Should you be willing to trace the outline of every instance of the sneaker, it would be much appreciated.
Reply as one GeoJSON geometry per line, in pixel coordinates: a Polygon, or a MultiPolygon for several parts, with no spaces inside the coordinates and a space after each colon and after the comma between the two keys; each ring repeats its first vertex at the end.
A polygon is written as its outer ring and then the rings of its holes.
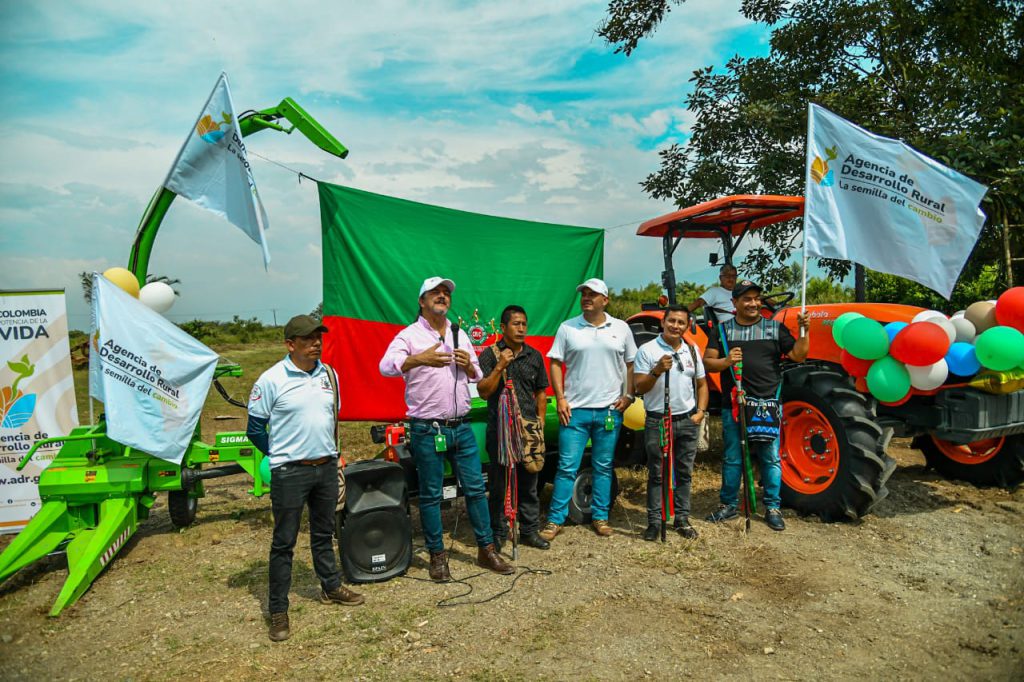
{"type": "Polygon", "coordinates": [[[675,520],[673,529],[684,538],[692,540],[698,537],[698,532],[691,524],[688,518],[683,517],[675,520]]]}
{"type": "Polygon", "coordinates": [[[717,523],[737,518],[738,516],[738,509],[736,505],[729,505],[721,504],[717,510],[707,516],[705,520],[713,523],[717,523]]]}
{"type": "Polygon", "coordinates": [[[269,640],[277,642],[287,640],[290,636],[288,612],[270,613],[269,640]]]}
{"type": "Polygon", "coordinates": [[[591,525],[593,529],[598,536],[605,537],[611,536],[614,532],[612,528],[606,519],[596,519],[592,521],[591,525]]]}
{"type": "Polygon", "coordinates": [[[541,538],[550,542],[561,532],[563,526],[550,522],[549,521],[539,533],[538,533],[541,538]]]}
{"type": "Polygon", "coordinates": [[[643,540],[648,541],[655,541],[660,538],[661,530],[661,524],[657,523],[650,523],[645,530],[642,535],[643,540]]]}
{"type": "Polygon", "coordinates": [[[365,603],[365,597],[361,594],[355,592],[347,588],[343,585],[339,585],[339,587],[329,591],[321,589],[320,596],[321,603],[326,604],[339,604],[353,606],[365,603]]]}
{"type": "Polygon", "coordinates": [[[785,523],[781,511],[776,508],[769,508],[765,514],[765,522],[773,531],[783,531],[785,528],[785,523]]]}

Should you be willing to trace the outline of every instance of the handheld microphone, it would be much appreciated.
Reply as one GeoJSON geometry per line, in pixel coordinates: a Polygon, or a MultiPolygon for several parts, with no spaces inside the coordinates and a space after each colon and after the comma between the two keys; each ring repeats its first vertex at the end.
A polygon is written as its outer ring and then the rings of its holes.
{"type": "Polygon", "coordinates": [[[460,328],[456,322],[451,322],[451,330],[453,335],[453,339],[454,349],[458,350],[459,346],[459,332],[460,328]]]}

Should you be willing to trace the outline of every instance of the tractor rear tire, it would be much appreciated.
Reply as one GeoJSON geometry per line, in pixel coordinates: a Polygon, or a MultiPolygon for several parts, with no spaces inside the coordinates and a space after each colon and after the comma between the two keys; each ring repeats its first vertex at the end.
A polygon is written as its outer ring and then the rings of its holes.
{"type": "Polygon", "coordinates": [[[172,525],[176,528],[183,528],[192,524],[195,520],[197,514],[198,504],[198,498],[190,496],[188,491],[169,491],[168,496],[168,504],[169,514],[172,525]]]}
{"type": "Polygon", "coordinates": [[[997,486],[1012,490],[1024,480],[1024,436],[1020,434],[976,441],[965,445],[959,445],[928,435],[917,437],[912,445],[922,451],[930,467],[946,478],[965,481],[979,487],[997,486]]]}
{"type": "Polygon", "coordinates": [[[811,369],[786,373],[782,392],[783,418],[780,452],[782,471],[782,503],[804,515],[816,515],[826,522],[857,519],[866,514],[889,493],[884,485],[896,467],[895,461],[885,453],[892,430],[882,429],[875,420],[874,403],[869,397],[855,390],[848,376],[832,370],[811,369]]]}

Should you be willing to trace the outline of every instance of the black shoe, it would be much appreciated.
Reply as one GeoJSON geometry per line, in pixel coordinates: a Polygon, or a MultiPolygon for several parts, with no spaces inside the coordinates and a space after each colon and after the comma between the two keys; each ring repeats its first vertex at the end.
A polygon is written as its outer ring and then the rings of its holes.
{"type": "Polygon", "coordinates": [[[520,543],[527,546],[543,550],[546,550],[550,548],[550,543],[539,535],[535,530],[534,532],[520,535],[520,543]]]}
{"type": "Polygon", "coordinates": [[[500,553],[503,547],[507,542],[507,536],[500,536],[495,534],[493,537],[493,543],[496,550],[500,553]]]}
{"type": "Polygon", "coordinates": [[[783,531],[785,528],[785,523],[781,512],[779,509],[771,508],[765,512],[765,522],[773,531],[783,531]]]}
{"type": "Polygon", "coordinates": [[[738,516],[738,509],[736,505],[729,505],[721,504],[717,510],[706,517],[705,520],[710,522],[717,523],[737,518],[738,516]]]}
{"type": "Polygon", "coordinates": [[[642,535],[642,538],[646,541],[655,541],[659,539],[661,534],[661,523],[650,523],[642,535]]]}
{"type": "Polygon", "coordinates": [[[678,519],[674,522],[674,530],[686,539],[696,539],[699,535],[697,530],[690,524],[689,518],[684,518],[678,519]]]}

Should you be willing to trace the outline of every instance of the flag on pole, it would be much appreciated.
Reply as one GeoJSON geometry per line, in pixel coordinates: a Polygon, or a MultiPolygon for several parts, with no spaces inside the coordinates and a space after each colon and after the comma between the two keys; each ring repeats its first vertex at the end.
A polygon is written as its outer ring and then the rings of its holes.
{"type": "Polygon", "coordinates": [[[264,233],[269,227],[266,214],[258,193],[238,123],[235,115],[226,74],[222,73],[180,151],[164,183],[166,188],[208,210],[222,216],[245,232],[252,240],[261,246],[265,267],[269,267],[270,257],[264,233]]]}
{"type": "Polygon", "coordinates": [[[873,134],[815,104],[810,104],[808,118],[806,186],[804,216],[805,242],[808,255],[852,261],[878,271],[900,276],[924,284],[949,299],[958,277],[977,240],[986,217],[978,207],[988,188],[924,155],[900,141],[873,134]]]}
{"type": "Polygon", "coordinates": [[[218,359],[217,354],[97,273],[93,273],[92,296],[94,326],[90,335],[90,394],[104,402],[108,436],[113,440],[179,465],[191,439],[209,388],[218,359]]]}
{"type": "Polygon", "coordinates": [[[324,335],[323,360],[337,369],[341,378],[341,419],[397,421],[406,416],[402,381],[381,377],[377,364],[395,334],[418,318],[418,289],[425,278],[438,275],[453,279],[457,286],[449,316],[451,323],[461,320],[477,352],[495,341],[502,310],[509,304],[523,305],[530,321],[527,342],[545,357],[561,322],[580,313],[576,286],[591,277],[603,277],[604,232],[600,229],[526,221],[467,212],[399,199],[326,183],[319,183],[323,254],[323,322],[330,332],[324,335]]]}

